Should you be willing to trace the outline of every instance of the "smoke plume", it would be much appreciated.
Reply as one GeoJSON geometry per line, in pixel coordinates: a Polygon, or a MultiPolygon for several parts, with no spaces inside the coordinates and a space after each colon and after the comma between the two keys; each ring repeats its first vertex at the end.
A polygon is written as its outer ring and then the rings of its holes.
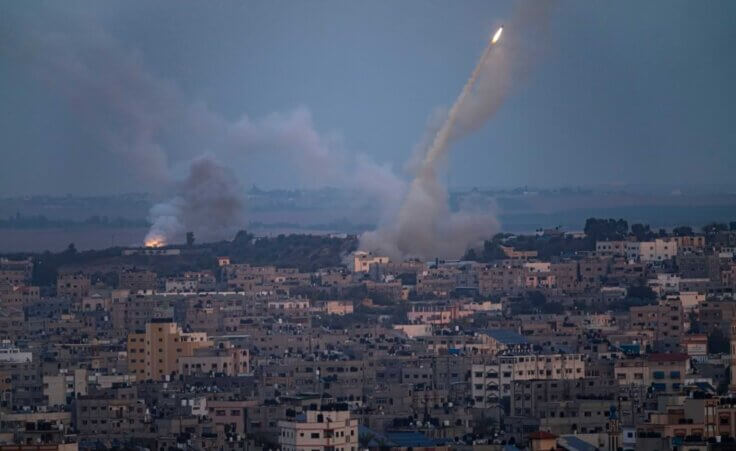
{"type": "Polygon", "coordinates": [[[185,232],[192,231],[196,237],[205,240],[217,239],[226,236],[232,236],[245,221],[245,199],[236,177],[227,169],[208,155],[192,161],[187,177],[176,184],[176,196],[169,201],[155,205],[150,211],[151,228],[145,239],[147,245],[154,246],[161,245],[173,239],[180,239],[185,232]]]}
{"type": "Polygon", "coordinates": [[[431,257],[458,258],[470,247],[476,246],[484,239],[493,235],[499,228],[498,221],[492,211],[473,211],[462,209],[453,213],[449,207],[447,190],[439,181],[437,175],[438,165],[444,161],[452,143],[478,129],[493,116],[503,103],[510,90],[512,80],[517,80],[528,73],[530,62],[534,59],[535,47],[519,37],[520,33],[533,33],[541,28],[548,14],[549,2],[525,2],[505,30],[504,35],[498,45],[489,42],[458,97],[437,129],[432,128],[433,137],[419,158],[415,159],[415,176],[398,212],[375,231],[365,233],[361,237],[361,248],[386,254],[395,258],[411,256],[427,258],[431,257]]]}
{"type": "Polygon", "coordinates": [[[273,155],[284,169],[296,171],[300,182],[351,188],[384,205],[395,201],[391,198],[403,190],[403,182],[387,167],[375,163],[366,156],[344,151],[338,135],[319,133],[308,109],[301,107],[255,119],[245,115],[232,119],[212,110],[204,103],[190,100],[177,84],[148,70],[141,53],[127,47],[105,30],[86,20],[46,18],[47,24],[35,17],[12,20],[13,29],[0,44],[0,53],[13,63],[13,69],[29,74],[61,99],[85,140],[65,162],[71,168],[82,167],[85,173],[96,174],[94,180],[120,179],[133,181],[135,188],[153,192],[157,197],[168,196],[169,200],[155,204],[149,215],[153,225],[146,240],[159,245],[181,239],[183,232],[192,231],[201,239],[230,238],[232,230],[245,225],[246,213],[243,173],[255,153],[273,155]]]}

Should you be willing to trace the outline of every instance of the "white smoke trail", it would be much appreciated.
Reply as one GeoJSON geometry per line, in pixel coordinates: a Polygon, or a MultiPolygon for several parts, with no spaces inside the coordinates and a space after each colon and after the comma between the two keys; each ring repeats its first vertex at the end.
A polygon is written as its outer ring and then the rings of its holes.
{"type": "Polygon", "coordinates": [[[401,207],[395,215],[380,225],[377,230],[365,233],[361,237],[360,247],[365,250],[383,253],[395,258],[411,256],[429,258],[433,257],[458,258],[470,247],[493,235],[500,227],[493,211],[468,211],[452,212],[449,207],[447,190],[437,179],[437,166],[444,158],[452,142],[478,129],[499,109],[511,89],[511,81],[521,79],[528,73],[530,65],[544,40],[538,34],[532,44],[520,38],[521,31],[529,35],[544,30],[553,2],[523,2],[504,32],[504,36],[498,46],[489,41],[474,69],[420,161],[416,173],[401,207]]]}
{"type": "Polygon", "coordinates": [[[433,142],[427,153],[420,169],[420,177],[424,171],[435,171],[435,165],[437,160],[447,152],[449,141],[454,128],[457,117],[463,106],[468,95],[472,92],[481,70],[491,51],[495,44],[489,40],[488,44],[461,92],[451,108],[445,121],[437,133],[433,142]]]}
{"type": "Polygon", "coordinates": [[[456,120],[462,109],[466,100],[471,93],[494,44],[489,41],[474,69],[435,136],[420,165],[404,201],[394,221],[373,232],[364,233],[361,237],[361,247],[370,250],[385,253],[395,258],[410,256],[425,257],[458,257],[468,246],[476,244],[484,237],[489,236],[498,228],[497,222],[493,216],[481,213],[462,212],[453,214],[449,208],[447,191],[437,180],[436,169],[437,161],[446,155],[455,127],[456,120]]]}

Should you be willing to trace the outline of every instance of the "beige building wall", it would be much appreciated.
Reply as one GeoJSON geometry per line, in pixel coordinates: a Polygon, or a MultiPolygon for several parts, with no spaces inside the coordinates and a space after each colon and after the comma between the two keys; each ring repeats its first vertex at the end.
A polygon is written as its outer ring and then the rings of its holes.
{"type": "Polygon", "coordinates": [[[376,256],[372,254],[365,252],[355,252],[353,257],[353,272],[368,272],[371,265],[376,264],[385,264],[389,263],[389,257],[383,256],[376,256]]]}
{"type": "Polygon", "coordinates": [[[146,325],[146,330],[142,333],[129,333],[127,346],[129,371],[139,380],[144,380],[148,379],[159,380],[168,375],[179,373],[180,358],[186,356],[193,356],[196,349],[210,347],[212,343],[208,338],[206,333],[183,333],[181,328],[175,323],[169,320],[161,321],[154,321],[146,325]]]}
{"type": "Polygon", "coordinates": [[[349,411],[307,411],[305,417],[291,421],[279,421],[280,430],[279,441],[282,451],[306,451],[330,449],[336,451],[356,451],[358,447],[358,418],[352,418],[349,411]]]}

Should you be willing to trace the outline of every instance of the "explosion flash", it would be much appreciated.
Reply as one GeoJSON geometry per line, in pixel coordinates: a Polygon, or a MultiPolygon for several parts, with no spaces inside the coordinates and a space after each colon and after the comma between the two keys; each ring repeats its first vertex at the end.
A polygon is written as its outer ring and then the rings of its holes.
{"type": "Polygon", "coordinates": [[[166,245],[166,240],[162,237],[150,237],[152,238],[147,238],[145,241],[145,247],[153,248],[157,248],[162,247],[166,245]]]}

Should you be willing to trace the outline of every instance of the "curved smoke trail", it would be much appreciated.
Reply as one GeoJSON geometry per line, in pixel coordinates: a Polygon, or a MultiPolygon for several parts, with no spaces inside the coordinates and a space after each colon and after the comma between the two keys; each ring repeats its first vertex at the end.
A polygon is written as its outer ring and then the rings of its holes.
{"type": "Polygon", "coordinates": [[[444,123],[435,136],[434,140],[423,161],[420,170],[422,172],[430,170],[434,173],[436,161],[446,153],[451,135],[459,112],[468,96],[472,91],[486,60],[495,44],[492,39],[488,43],[469,78],[452,106],[444,123]]]}
{"type": "Polygon", "coordinates": [[[539,33],[545,31],[548,17],[555,2],[522,2],[510,20],[507,34],[497,50],[493,51],[495,37],[488,43],[471,74],[420,161],[414,178],[398,212],[376,230],[362,234],[360,247],[364,250],[383,253],[394,258],[416,257],[429,258],[458,258],[470,247],[476,246],[500,229],[491,205],[485,205],[485,211],[461,209],[454,212],[450,209],[447,190],[437,179],[437,165],[445,157],[452,142],[480,128],[501,107],[513,83],[525,77],[545,40],[539,33]],[[519,34],[522,30],[526,39],[522,39],[519,34]]]}

